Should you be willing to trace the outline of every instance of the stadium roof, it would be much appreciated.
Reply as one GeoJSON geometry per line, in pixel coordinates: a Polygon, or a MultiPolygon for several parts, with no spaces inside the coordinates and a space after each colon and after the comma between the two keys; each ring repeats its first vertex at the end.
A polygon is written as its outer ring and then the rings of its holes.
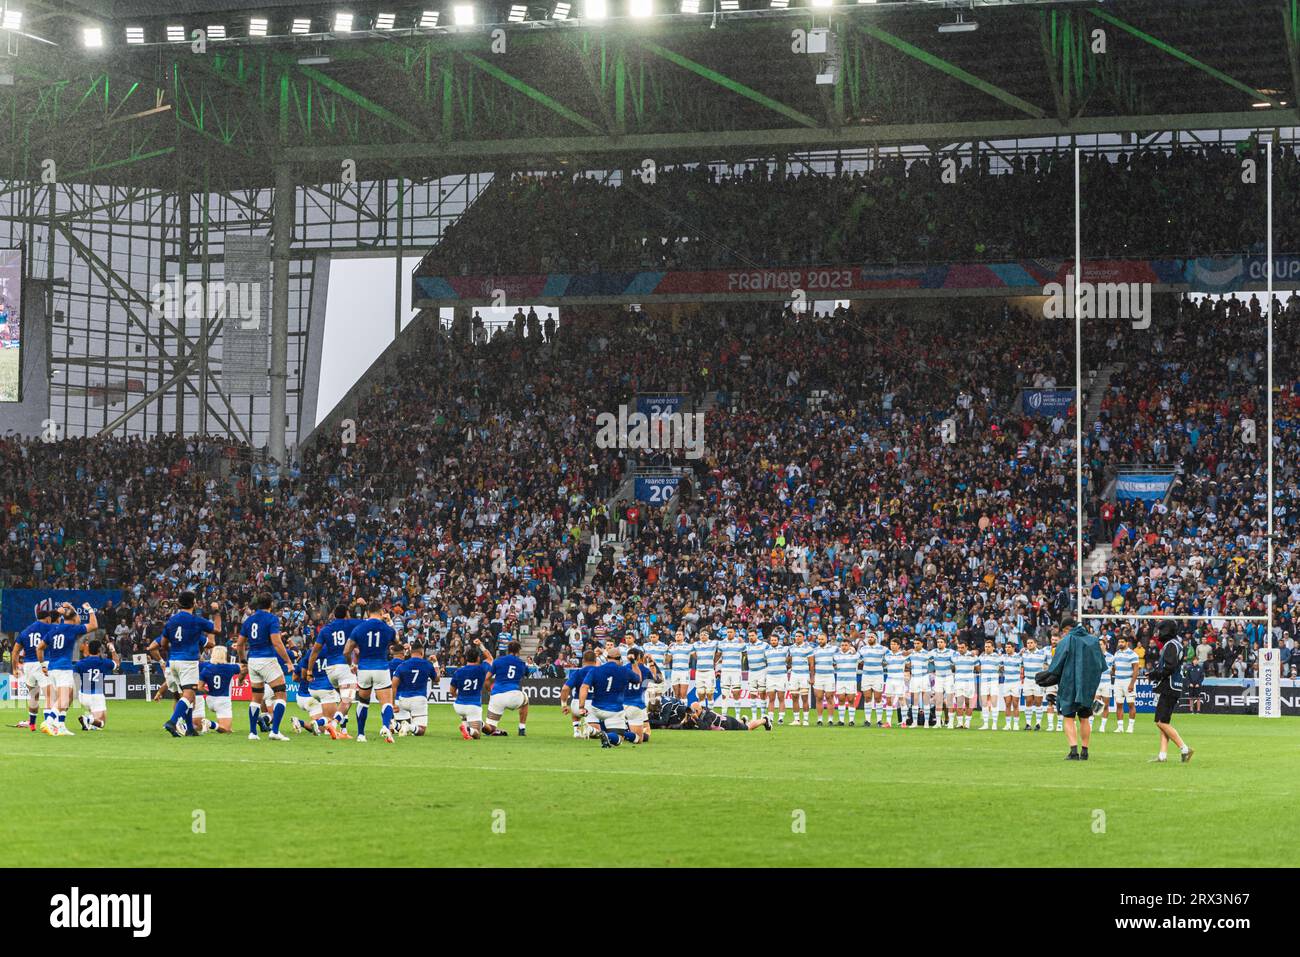
{"type": "Polygon", "coordinates": [[[40,180],[43,160],[54,159],[59,180],[171,187],[179,176],[204,177],[214,189],[271,185],[276,162],[291,163],[300,182],[338,181],[344,161],[354,160],[361,179],[518,167],[632,165],[643,159],[727,159],[785,150],[1169,129],[1260,128],[1298,125],[1295,104],[1300,97],[1300,0],[1190,0],[1158,2],[966,4],[908,2],[769,7],[770,0],[736,0],[738,11],[714,10],[715,0],[700,0],[700,13],[623,17],[628,0],[608,0],[610,17],[604,21],[556,20],[556,3],[476,4],[477,26],[447,27],[458,0],[418,5],[265,1],[253,6],[174,2],[165,17],[143,0],[0,0],[22,14],[20,25],[0,35],[0,178],[40,180]],[[792,31],[830,27],[838,63],[792,50],[792,31]],[[961,13],[979,29],[939,33],[961,13]],[[101,47],[86,47],[87,29],[100,31],[101,47]],[[1104,31],[1105,53],[1094,52],[1096,30],[1104,31]],[[439,27],[418,27],[435,11],[439,27]]]}

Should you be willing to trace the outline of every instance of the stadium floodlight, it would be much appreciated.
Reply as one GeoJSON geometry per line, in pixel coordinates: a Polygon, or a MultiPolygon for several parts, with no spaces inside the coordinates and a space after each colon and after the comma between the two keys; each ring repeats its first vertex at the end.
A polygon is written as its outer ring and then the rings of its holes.
{"type": "Polygon", "coordinates": [[[83,45],[87,48],[92,49],[103,47],[103,32],[101,27],[87,27],[83,29],[83,45]]]}
{"type": "Polygon", "coordinates": [[[217,24],[207,26],[207,38],[211,40],[222,40],[226,39],[226,31],[224,25],[217,24]]]}
{"type": "Polygon", "coordinates": [[[419,22],[419,27],[429,29],[437,27],[440,15],[440,11],[434,10],[427,10],[422,12],[419,22]]]}
{"type": "Polygon", "coordinates": [[[6,9],[3,15],[3,20],[0,24],[0,28],[16,31],[21,30],[22,15],[22,11],[6,9]]]}
{"type": "Polygon", "coordinates": [[[185,42],[186,38],[185,29],[183,25],[172,24],[166,27],[166,34],[168,42],[185,42]]]}
{"type": "Polygon", "coordinates": [[[249,35],[252,37],[266,37],[268,34],[268,19],[255,17],[250,19],[249,24],[249,35]]]}
{"type": "Polygon", "coordinates": [[[645,18],[653,15],[653,0],[630,0],[630,15],[635,18],[645,18]]]}
{"type": "Polygon", "coordinates": [[[453,19],[456,26],[469,26],[474,24],[475,20],[475,7],[471,4],[456,4],[453,9],[453,19]]]}
{"type": "Polygon", "coordinates": [[[389,30],[393,29],[395,22],[395,14],[391,13],[378,13],[375,19],[375,29],[384,30],[389,30]]]}
{"type": "Polygon", "coordinates": [[[143,44],[146,40],[143,26],[129,26],[125,28],[126,42],[131,45],[143,44]]]}
{"type": "Polygon", "coordinates": [[[571,9],[571,4],[566,2],[558,2],[555,7],[551,18],[557,20],[567,20],[571,9]]]}
{"type": "Polygon", "coordinates": [[[605,18],[607,14],[606,0],[586,0],[584,8],[584,15],[586,19],[600,20],[605,18]]]}
{"type": "Polygon", "coordinates": [[[295,18],[292,23],[291,32],[295,34],[306,34],[311,32],[311,22],[310,18],[295,18]]]}
{"type": "Polygon", "coordinates": [[[341,12],[336,14],[333,26],[333,32],[337,33],[350,32],[352,28],[353,14],[341,12]]]}
{"type": "Polygon", "coordinates": [[[515,4],[510,7],[508,15],[508,22],[515,23],[525,22],[527,14],[527,7],[522,4],[515,4]]]}
{"type": "Polygon", "coordinates": [[[958,11],[956,21],[952,23],[941,23],[937,29],[940,34],[971,32],[978,29],[978,23],[973,20],[965,20],[962,12],[958,11]]]}
{"type": "Polygon", "coordinates": [[[811,0],[811,6],[818,8],[824,8],[832,6],[832,0],[811,0]]]}

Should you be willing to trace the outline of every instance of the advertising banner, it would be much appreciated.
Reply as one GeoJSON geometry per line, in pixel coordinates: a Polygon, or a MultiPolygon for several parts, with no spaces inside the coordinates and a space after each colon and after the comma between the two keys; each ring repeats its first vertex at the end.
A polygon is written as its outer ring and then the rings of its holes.
{"type": "Polygon", "coordinates": [[[1116,498],[1120,501],[1138,500],[1148,502],[1162,500],[1167,493],[1174,479],[1174,474],[1144,473],[1121,473],[1116,480],[1116,498]]]}
{"type": "Polygon", "coordinates": [[[1265,647],[1258,651],[1258,712],[1260,717],[1277,718],[1282,716],[1281,694],[1280,649],[1265,647]]]}
{"type": "Polygon", "coordinates": [[[96,609],[101,608],[109,601],[120,604],[122,594],[120,589],[102,590],[67,589],[5,589],[0,594],[0,631],[11,633],[19,632],[29,625],[40,611],[55,608],[64,602],[69,602],[79,609],[86,602],[96,609]]]}
{"type": "Polygon", "coordinates": [[[1051,389],[1049,390],[1022,390],[1021,397],[1023,414],[1048,418],[1067,415],[1074,400],[1074,389],[1051,389]]]}
{"type": "Polygon", "coordinates": [[[634,482],[635,500],[654,505],[665,505],[676,495],[680,480],[680,476],[652,476],[650,477],[637,477],[634,482]]]}

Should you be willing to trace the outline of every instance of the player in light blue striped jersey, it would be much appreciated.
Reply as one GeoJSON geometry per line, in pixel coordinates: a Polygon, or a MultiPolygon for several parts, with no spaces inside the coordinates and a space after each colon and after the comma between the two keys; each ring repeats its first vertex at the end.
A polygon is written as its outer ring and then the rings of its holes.
{"type": "Polygon", "coordinates": [[[1001,701],[1000,690],[1001,657],[995,648],[993,640],[987,639],[977,665],[979,680],[982,723],[981,730],[997,730],[997,715],[1001,701]]]}
{"type": "Polygon", "coordinates": [[[941,632],[936,640],[936,648],[932,654],[934,669],[934,705],[936,713],[935,727],[943,727],[944,721],[940,719],[939,710],[941,704],[946,714],[946,726],[950,729],[954,727],[955,717],[955,710],[953,706],[955,652],[948,645],[947,639],[941,632]]]}
{"type": "MultiPolygon", "coordinates": [[[[1110,712],[1115,666],[1115,655],[1108,650],[1104,634],[1101,643],[1104,650],[1105,666],[1096,694],[1096,700],[1101,701],[1103,705],[1102,713],[1100,719],[1100,731],[1104,733],[1110,712]]],[[[1096,718],[1089,718],[1090,723],[1095,724],[1096,718]]]]}
{"type": "Polygon", "coordinates": [[[645,687],[646,703],[651,704],[656,700],[661,697],[667,688],[667,676],[666,659],[668,647],[660,638],[657,632],[651,631],[649,635],[649,639],[642,647],[642,651],[650,658],[659,674],[659,680],[647,681],[645,687]]]}
{"type": "Polygon", "coordinates": [[[836,647],[829,642],[826,632],[818,632],[812,655],[812,685],[816,703],[817,725],[822,726],[824,713],[827,727],[833,724],[833,715],[835,692],[835,667],[834,662],[836,647]]]}
{"type": "Polygon", "coordinates": [[[1114,677],[1113,683],[1117,726],[1114,731],[1118,732],[1124,731],[1124,711],[1127,704],[1128,716],[1127,732],[1133,734],[1136,720],[1135,701],[1135,687],[1139,657],[1130,647],[1127,635],[1121,634],[1117,642],[1117,649],[1113,661],[1114,677]]]}
{"type": "Polygon", "coordinates": [[[1001,693],[1006,709],[1006,723],[1003,730],[1019,730],[1020,714],[1021,686],[1023,678],[1023,668],[1022,657],[1016,644],[1009,640],[1004,644],[1002,658],[1003,679],[1001,693]]]}
{"type": "Polygon", "coordinates": [[[777,715],[777,724],[784,724],[788,686],[789,658],[789,648],[782,642],[782,637],[776,630],[769,637],[765,655],[767,667],[766,680],[769,713],[777,715]]]}
{"type": "Polygon", "coordinates": [[[767,681],[767,653],[770,647],[761,640],[761,633],[755,628],[748,633],[748,641],[744,644],[745,663],[747,674],[747,694],[750,700],[751,720],[764,718],[766,711],[767,681]]]}
{"type": "Polygon", "coordinates": [[[856,700],[858,692],[858,676],[861,660],[848,635],[844,634],[841,639],[839,647],[833,657],[838,719],[839,726],[845,726],[846,710],[848,714],[848,726],[855,725],[856,710],[856,700]]]}
{"type": "Polygon", "coordinates": [[[1041,730],[1046,689],[1036,683],[1034,677],[1047,668],[1049,657],[1045,650],[1039,648],[1035,637],[1027,637],[1025,643],[1025,649],[1022,655],[1022,663],[1024,675],[1023,688],[1025,703],[1025,719],[1024,730],[1041,730]]]}
{"type": "Polygon", "coordinates": [[[896,709],[899,713],[901,727],[906,716],[908,689],[906,670],[908,656],[902,652],[900,639],[893,636],[890,640],[890,649],[883,658],[883,666],[885,673],[885,697],[887,709],[885,716],[885,728],[892,728],[892,716],[896,709]]]}
{"type": "Polygon", "coordinates": [[[953,695],[957,719],[956,727],[968,729],[971,727],[972,712],[976,699],[976,677],[975,672],[979,657],[972,653],[968,643],[965,639],[959,639],[956,654],[953,658],[953,695]]]}
{"type": "Polygon", "coordinates": [[[737,633],[736,628],[728,627],[725,632],[724,636],[717,644],[722,697],[721,712],[725,718],[729,709],[734,707],[736,717],[740,718],[743,659],[745,643],[737,633]]]}
{"type": "Polygon", "coordinates": [[[913,640],[913,650],[907,657],[907,665],[909,673],[909,685],[910,705],[905,726],[926,726],[929,722],[929,707],[933,697],[931,690],[931,676],[932,652],[926,649],[922,638],[918,637],[913,640]]]}
{"type": "Polygon", "coordinates": [[[691,679],[691,659],[693,648],[684,631],[678,630],[666,656],[669,672],[669,684],[675,697],[683,701],[687,700],[691,679]]]}
{"type": "Polygon", "coordinates": [[[706,707],[712,704],[716,692],[717,676],[716,668],[719,642],[714,632],[702,628],[692,646],[695,656],[695,685],[697,697],[706,707]]]}
{"type": "Polygon", "coordinates": [[[882,726],[886,711],[883,695],[885,684],[884,659],[888,650],[881,637],[869,631],[865,642],[859,650],[862,667],[861,687],[864,716],[864,727],[870,727],[873,719],[877,727],[882,726]]]}
{"type": "Polygon", "coordinates": [[[815,648],[806,643],[804,631],[797,629],[794,633],[794,643],[789,646],[790,670],[789,686],[793,703],[794,714],[792,720],[793,725],[800,725],[800,712],[802,711],[804,727],[810,725],[809,710],[810,684],[810,660],[815,648]]]}

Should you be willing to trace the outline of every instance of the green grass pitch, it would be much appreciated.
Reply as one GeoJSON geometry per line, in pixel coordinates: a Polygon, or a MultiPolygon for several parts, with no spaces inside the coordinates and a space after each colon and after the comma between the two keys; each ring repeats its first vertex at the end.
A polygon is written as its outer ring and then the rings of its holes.
{"type": "MultiPolygon", "coordinates": [[[[649,745],[602,751],[596,742],[573,740],[567,720],[554,708],[534,708],[527,738],[501,738],[463,742],[449,706],[432,706],[429,737],[359,743],[297,736],[288,742],[250,741],[237,704],[235,734],[174,740],[161,730],[171,705],[110,701],[107,732],[81,733],[69,715],[77,737],[59,739],[6,726],[0,730],[0,778],[6,806],[0,836],[10,861],[44,862],[61,866],[266,865],[473,866],[618,865],[665,866],[1294,866],[1295,858],[1273,813],[1293,801],[1300,774],[1300,735],[1295,721],[1226,716],[1180,716],[1175,722],[1197,753],[1191,764],[1149,765],[1158,740],[1150,715],[1140,715],[1135,733],[1097,735],[1090,763],[1065,762],[1063,733],[798,727],[746,733],[659,732],[649,745]],[[206,829],[196,834],[198,810],[206,829]]],[[[0,716],[10,726],[26,712],[6,708],[0,716]]]]}

